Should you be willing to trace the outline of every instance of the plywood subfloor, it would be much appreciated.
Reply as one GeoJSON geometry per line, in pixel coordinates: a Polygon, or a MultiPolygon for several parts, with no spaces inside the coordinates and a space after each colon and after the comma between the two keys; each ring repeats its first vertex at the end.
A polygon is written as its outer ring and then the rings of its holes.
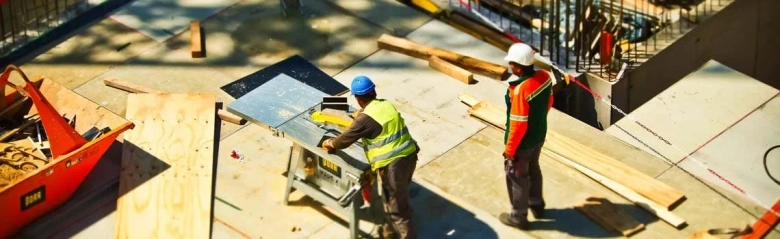
{"type": "MultiPolygon", "coordinates": [[[[153,47],[157,42],[136,31],[109,19],[105,19],[87,27],[82,31],[55,46],[46,52],[19,66],[31,79],[40,76],[45,76],[69,89],[73,89],[109,70],[114,66],[119,65],[153,47]]],[[[10,78],[16,78],[18,75],[12,74],[10,78]]]]}
{"type": "Polygon", "coordinates": [[[615,124],[607,128],[606,132],[662,159],[666,158],[675,163],[679,163],[687,154],[691,153],[711,139],[715,137],[749,113],[775,96],[779,91],[763,83],[715,61],[711,60],[702,66],[702,68],[688,75],[631,113],[631,116],[679,148],[682,152],[675,148],[668,145],[630,119],[625,117],[615,124]],[[637,141],[634,137],[638,138],[641,142],[637,141]]]}
{"type": "Polygon", "coordinates": [[[120,174],[119,198],[117,202],[118,216],[116,234],[116,238],[208,238],[210,232],[214,159],[215,146],[216,96],[207,94],[129,94],[128,99],[128,110],[126,118],[135,124],[135,129],[126,132],[125,136],[120,174]]]}
{"type": "MultiPolygon", "coordinates": [[[[382,33],[389,33],[385,29],[345,12],[337,10],[333,5],[322,1],[304,1],[303,15],[295,11],[285,17],[281,12],[280,1],[242,1],[201,23],[205,37],[205,61],[207,65],[225,72],[237,79],[241,78],[293,55],[300,55],[329,75],[333,75],[349,67],[378,50],[375,41],[382,33]]],[[[189,48],[189,37],[180,34],[165,43],[173,48],[189,48]]]]}
{"type": "MultiPolygon", "coordinates": [[[[411,134],[419,144],[420,148],[418,168],[429,162],[483,128],[483,124],[465,114],[466,106],[459,102],[458,95],[467,92],[476,96],[488,98],[503,102],[503,84],[486,78],[474,77],[479,83],[468,85],[454,81],[449,76],[429,68],[427,61],[414,58],[398,53],[381,50],[352,67],[333,77],[344,85],[349,85],[354,77],[361,75],[368,76],[377,86],[378,97],[391,101],[405,119],[411,134]]],[[[431,21],[408,35],[409,39],[465,54],[499,63],[505,53],[498,49],[439,21],[431,21]]],[[[349,97],[350,104],[358,106],[353,97],[349,97]]]]}
{"type": "Polygon", "coordinates": [[[111,18],[125,25],[137,30],[158,42],[162,42],[175,35],[187,30],[191,20],[200,21],[213,15],[236,3],[239,0],[136,0],[125,6],[115,13],[111,15],[111,18]]]}
{"type": "MultiPolygon", "coordinates": [[[[203,65],[202,59],[191,59],[188,49],[176,50],[170,49],[163,45],[158,45],[124,65],[118,66],[75,89],[75,92],[87,98],[119,115],[124,117],[127,104],[128,92],[104,85],[104,80],[114,78],[122,81],[168,93],[207,93],[216,95],[217,101],[222,103],[223,108],[234,100],[231,96],[219,89],[219,87],[236,79],[213,68],[203,65]]],[[[242,127],[228,122],[222,122],[219,138],[223,138],[242,127]]]]}
{"type": "Polygon", "coordinates": [[[331,2],[359,17],[366,20],[371,23],[382,27],[392,32],[394,36],[405,36],[431,19],[431,17],[426,15],[421,11],[407,6],[400,2],[395,0],[328,0],[331,2]]]}

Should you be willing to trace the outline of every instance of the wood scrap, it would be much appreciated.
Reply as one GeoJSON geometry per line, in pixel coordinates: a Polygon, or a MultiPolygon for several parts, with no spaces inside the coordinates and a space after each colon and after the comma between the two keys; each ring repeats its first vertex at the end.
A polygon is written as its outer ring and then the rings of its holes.
{"type": "MultiPolygon", "coordinates": [[[[103,81],[105,85],[132,93],[164,93],[164,92],[125,82],[121,81],[117,79],[108,79],[103,81]]],[[[236,115],[226,111],[222,109],[218,109],[217,114],[221,120],[235,124],[242,125],[246,123],[246,120],[236,115]]]]}
{"type": "Polygon", "coordinates": [[[453,52],[438,48],[420,44],[406,39],[393,36],[384,33],[377,41],[379,48],[396,52],[427,61],[432,55],[459,66],[474,73],[486,76],[495,80],[499,80],[503,74],[507,71],[507,66],[504,66],[467,56],[453,52]]]}
{"type": "Polygon", "coordinates": [[[429,67],[447,75],[464,83],[469,84],[473,81],[473,74],[470,72],[453,64],[439,58],[435,56],[433,56],[428,59],[429,67]]]}
{"type": "Polygon", "coordinates": [[[216,134],[216,96],[212,94],[173,94],[132,94],[128,95],[127,119],[135,124],[135,129],[124,133],[124,139],[119,184],[115,238],[209,238],[212,221],[211,213],[213,197],[213,169],[215,161],[216,134]]]}
{"type": "Polygon", "coordinates": [[[25,97],[25,98],[18,100],[17,100],[9,105],[7,105],[5,109],[0,110],[0,118],[10,118],[6,115],[11,115],[11,113],[15,113],[16,112],[12,111],[16,109],[24,103],[29,99],[29,97],[25,97]]]}
{"type": "MultiPolygon", "coordinates": [[[[544,148],[556,153],[620,183],[664,207],[669,210],[681,203],[686,199],[683,193],[676,189],[669,186],[664,183],[614,159],[553,131],[548,131],[544,148]]],[[[502,129],[506,130],[505,124],[506,120],[504,115],[498,112],[505,112],[505,110],[494,106],[490,107],[482,106],[479,108],[472,106],[470,114],[502,129]]],[[[489,104],[486,100],[479,103],[489,104]]]]}
{"type": "Polygon", "coordinates": [[[191,41],[191,50],[192,58],[198,58],[203,57],[203,53],[202,36],[201,31],[200,22],[196,21],[191,21],[190,25],[191,41]]]}
{"type": "Polygon", "coordinates": [[[617,232],[626,237],[630,236],[644,229],[645,228],[644,224],[639,222],[605,198],[595,197],[588,197],[585,202],[574,207],[576,209],[608,231],[613,232],[617,232]]]}
{"type": "Polygon", "coordinates": [[[655,215],[660,219],[666,222],[677,229],[681,228],[687,224],[685,220],[672,212],[654,202],[624,186],[608,178],[557,154],[547,149],[543,149],[543,153],[558,161],[575,169],[627,199],[636,205],[655,215]]]}

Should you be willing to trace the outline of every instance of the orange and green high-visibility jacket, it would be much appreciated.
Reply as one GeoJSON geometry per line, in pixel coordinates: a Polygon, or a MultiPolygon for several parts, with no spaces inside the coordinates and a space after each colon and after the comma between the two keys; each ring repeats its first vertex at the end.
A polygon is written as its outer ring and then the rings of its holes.
{"type": "Polygon", "coordinates": [[[522,76],[517,80],[510,82],[505,98],[507,109],[506,115],[505,148],[504,153],[513,157],[518,149],[529,149],[540,144],[545,140],[547,128],[547,115],[553,104],[552,81],[549,75],[546,71],[538,70],[531,76],[522,76]]]}

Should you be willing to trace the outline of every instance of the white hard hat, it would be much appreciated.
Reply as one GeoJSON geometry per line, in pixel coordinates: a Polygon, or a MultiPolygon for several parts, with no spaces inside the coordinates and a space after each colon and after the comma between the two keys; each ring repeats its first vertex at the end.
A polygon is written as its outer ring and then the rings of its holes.
{"type": "Polygon", "coordinates": [[[533,65],[535,61],[535,52],[529,45],[522,43],[514,43],[509,49],[505,58],[506,61],[513,62],[517,63],[521,65],[528,66],[533,65]]]}

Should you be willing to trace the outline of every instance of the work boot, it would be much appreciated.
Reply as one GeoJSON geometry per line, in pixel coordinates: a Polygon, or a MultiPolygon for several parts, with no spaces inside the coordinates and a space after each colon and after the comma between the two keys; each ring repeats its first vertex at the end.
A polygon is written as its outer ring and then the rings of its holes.
{"type": "Polygon", "coordinates": [[[528,230],[529,228],[529,222],[526,220],[517,221],[511,218],[510,214],[506,213],[501,213],[499,216],[499,221],[505,225],[517,228],[521,230],[528,230]]]}
{"type": "Polygon", "coordinates": [[[539,205],[535,206],[529,206],[529,208],[532,214],[536,219],[540,219],[544,218],[544,205],[539,205]]]}

